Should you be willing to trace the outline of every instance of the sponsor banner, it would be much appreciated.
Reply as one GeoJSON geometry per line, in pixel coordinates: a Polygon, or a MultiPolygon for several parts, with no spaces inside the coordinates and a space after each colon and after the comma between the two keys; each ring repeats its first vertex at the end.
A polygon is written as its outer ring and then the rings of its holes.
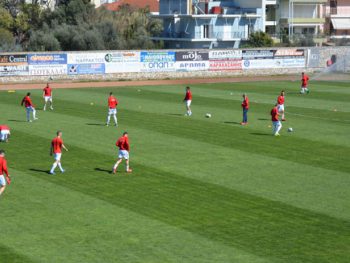
{"type": "Polygon", "coordinates": [[[245,59],[250,59],[267,58],[273,58],[276,50],[243,50],[242,53],[242,58],[245,59]]]}
{"type": "Polygon", "coordinates": [[[307,66],[312,68],[316,68],[324,66],[325,65],[322,65],[320,52],[319,48],[310,48],[308,52],[308,61],[307,66]]]}
{"type": "Polygon", "coordinates": [[[124,63],[133,62],[140,62],[140,52],[135,52],[132,51],[128,52],[114,52],[105,54],[105,62],[108,63],[116,63],[120,62],[124,63]]]}
{"type": "Polygon", "coordinates": [[[105,64],[103,63],[92,63],[90,64],[68,64],[68,75],[72,75],[89,74],[104,74],[105,72],[105,64]]]}
{"type": "Polygon", "coordinates": [[[305,67],[305,58],[279,58],[281,59],[275,58],[277,59],[261,59],[243,60],[242,65],[244,70],[249,69],[257,69],[276,68],[292,68],[305,67]]]}
{"type": "Polygon", "coordinates": [[[0,55],[0,65],[23,65],[28,64],[28,60],[27,55],[0,55]]]}
{"type": "Polygon", "coordinates": [[[238,59],[242,59],[242,50],[214,50],[209,52],[209,60],[230,60],[234,59],[234,60],[238,59]]]}
{"type": "Polygon", "coordinates": [[[275,57],[297,57],[304,56],[304,50],[302,49],[279,49],[275,51],[275,57]]]}
{"type": "Polygon", "coordinates": [[[51,64],[67,64],[67,54],[29,54],[28,57],[28,63],[31,65],[46,64],[44,65],[51,64]]]}
{"type": "Polygon", "coordinates": [[[166,61],[164,62],[158,61],[160,62],[143,62],[142,65],[141,71],[146,72],[164,72],[175,71],[175,62],[170,62],[166,61]]]}
{"type": "Polygon", "coordinates": [[[16,65],[0,65],[0,76],[13,76],[28,75],[29,73],[28,65],[18,65],[14,64],[16,65]]]}
{"type": "Polygon", "coordinates": [[[106,63],[105,66],[105,73],[124,73],[135,72],[139,72],[141,71],[142,63],[138,62],[132,62],[134,63],[127,62],[129,63],[106,63]]]}
{"type": "Polygon", "coordinates": [[[29,74],[35,76],[43,76],[62,75],[66,75],[67,73],[67,65],[63,64],[59,64],[55,65],[29,65],[29,74]]]}
{"type": "Polygon", "coordinates": [[[209,68],[209,61],[176,61],[175,64],[176,71],[199,71],[208,70],[209,68]]]}
{"type": "Polygon", "coordinates": [[[216,60],[210,61],[210,65],[209,70],[214,71],[218,71],[222,70],[226,71],[233,70],[241,70],[242,68],[242,61],[241,59],[238,59],[234,60],[216,60]]]}
{"type": "Polygon", "coordinates": [[[100,63],[104,63],[105,61],[105,57],[106,53],[99,52],[101,53],[68,53],[67,56],[67,64],[82,64],[86,63],[89,64],[100,63]]]}
{"type": "Polygon", "coordinates": [[[150,52],[142,51],[141,54],[141,62],[155,63],[156,62],[175,62],[175,52],[173,51],[160,51],[150,52]]]}
{"type": "Polygon", "coordinates": [[[176,57],[176,61],[205,61],[209,60],[209,54],[208,52],[198,51],[189,51],[185,52],[176,52],[175,59],[176,57]]]}

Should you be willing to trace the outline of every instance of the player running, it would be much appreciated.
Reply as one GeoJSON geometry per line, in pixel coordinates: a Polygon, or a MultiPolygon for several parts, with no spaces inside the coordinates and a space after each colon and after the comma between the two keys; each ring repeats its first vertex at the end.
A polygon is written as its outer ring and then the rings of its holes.
{"type": "Polygon", "coordinates": [[[185,115],[190,116],[192,115],[192,112],[190,106],[191,106],[192,98],[192,94],[189,86],[187,86],[186,89],[186,94],[184,100],[186,104],[186,108],[187,112],[185,115]]]}
{"type": "Polygon", "coordinates": [[[115,126],[118,126],[117,119],[116,114],[117,116],[117,110],[116,108],[118,104],[118,100],[114,97],[112,92],[110,92],[108,100],[108,107],[109,107],[107,119],[106,126],[109,126],[111,116],[113,116],[115,124],[115,126]]]}
{"type": "Polygon", "coordinates": [[[286,121],[285,116],[285,110],[284,106],[285,98],[285,93],[283,89],[280,94],[280,96],[278,96],[277,101],[277,105],[278,111],[281,115],[282,119],[280,120],[285,121],[286,121]]]}
{"type": "Polygon", "coordinates": [[[8,172],[7,166],[7,162],[5,158],[5,152],[4,150],[0,150],[0,196],[4,191],[6,187],[6,184],[10,184],[11,183],[11,179],[8,172]],[[4,177],[4,173],[5,175],[7,177],[4,177]]]}
{"type": "Polygon", "coordinates": [[[34,106],[32,102],[30,97],[31,93],[29,91],[26,96],[22,99],[21,106],[25,105],[26,111],[27,122],[32,122],[30,118],[30,114],[32,111],[33,116],[33,120],[37,120],[39,118],[36,118],[36,111],[34,106]]]}
{"type": "Polygon", "coordinates": [[[0,142],[8,142],[8,140],[10,136],[10,128],[6,125],[0,125],[0,142]]]}
{"type": "Polygon", "coordinates": [[[131,173],[132,171],[133,170],[129,168],[129,157],[130,147],[128,139],[128,133],[126,132],[124,132],[122,137],[120,137],[116,143],[116,146],[119,148],[118,159],[113,168],[112,173],[115,174],[116,174],[118,166],[122,161],[124,158],[126,161],[126,171],[127,173],[131,173]]]}
{"type": "Polygon", "coordinates": [[[307,93],[308,95],[309,93],[308,84],[309,78],[308,74],[307,76],[304,72],[302,72],[301,85],[301,89],[300,93],[303,94],[307,93]]]}
{"type": "Polygon", "coordinates": [[[54,162],[50,171],[50,174],[55,174],[54,169],[58,166],[61,172],[64,173],[65,171],[62,166],[61,163],[62,148],[68,151],[68,150],[65,146],[62,139],[62,133],[61,131],[57,131],[57,137],[54,138],[51,143],[50,154],[50,156],[54,155],[55,162],[54,162]]]}
{"type": "Polygon", "coordinates": [[[281,130],[282,126],[281,122],[279,120],[279,113],[277,105],[277,103],[274,108],[271,111],[272,122],[273,130],[273,135],[276,136],[280,136],[279,131],[281,130]]]}
{"type": "Polygon", "coordinates": [[[53,110],[52,94],[52,90],[50,86],[49,87],[49,83],[48,82],[46,86],[43,90],[43,96],[45,104],[44,105],[43,110],[46,111],[46,107],[48,102],[50,103],[50,109],[53,110]]]}
{"type": "Polygon", "coordinates": [[[248,96],[244,93],[242,97],[243,97],[243,100],[241,105],[243,110],[243,122],[242,120],[241,125],[247,125],[248,123],[248,116],[247,116],[249,108],[249,100],[248,96]]]}

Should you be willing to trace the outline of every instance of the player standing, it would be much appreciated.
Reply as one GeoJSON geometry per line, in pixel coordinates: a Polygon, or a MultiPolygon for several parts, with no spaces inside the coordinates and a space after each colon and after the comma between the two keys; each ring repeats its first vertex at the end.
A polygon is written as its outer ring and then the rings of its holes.
{"type": "Polygon", "coordinates": [[[39,118],[36,118],[36,111],[34,106],[32,102],[30,97],[31,93],[29,91],[26,96],[22,99],[21,106],[23,106],[24,105],[26,109],[26,113],[27,121],[30,122],[31,122],[30,117],[30,112],[32,112],[33,116],[33,120],[37,120],[39,118]]]}
{"type": "Polygon", "coordinates": [[[279,120],[279,113],[277,105],[277,103],[274,108],[271,110],[272,124],[273,128],[273,132],[274,136],[280,136],[279,131],[281,130],[282,126],[281,122],[279,120]]]}
{"type": "Polygon", "coordinates": [[[277,100],[277,104],[278,112],[281,113],[282,121],[286,121],[285,116],[285,110],[284,106],[285,98],[285,93],[283,89],[280,94],[280,96],[278,96],[277,100]]]}
{"type": "Polygon", "coordinates": [[[65,146],[62,139],[62,133],[61,131],[57,131],[57,137],[54,138],[51,143],[50,153],[51,157],[53,153],[55,161],[56,162],[54,162],[50,171],[50,174],[55,174],[54,169],[58,166],[61,172],[64,173],[65,171],[62,166],[61,163],[62,148],[68,151],[68,150],[65,146]]]}
{"type": "Polygon", "coordinates": [[[0,196],[4,191],[6,187],[6,183],[9,184],[11,183],[11,180],[8,171],[7,166],[7,162],[5,158],[5,154],[4,150],[0,150],[0,196]],[[4,178],[4,173],[7,176],[5,177],[4,178]]]}
{"type": "Polygon", "coordinates": [[[116,145],[119,149],[118,155],[118,159],[113,168],[113,169],[112,173],[115,174],[119,165],[122,161],[124,158],[126,161],[126,171],[127,173],[131,173],[132,171],[129,167],[129,157],[130,147],[128,137],[128,133],[126,132],[124,132],[122,137],[120,137],[116,143],[116,145]]]}
{"type": "Polygon", "coordinates": [[[248,96],[244,93],[242,97],[243,97],[243,100],[241,105],[243,110],[243,122],[242,120],[241,125],[247,125],[248,123],[248,116],[247,116],[249,108],[249,100],[248,96]]]}
{"type": "Polygon", "coordinates": [[[10,128],[6,125],[0,125],[0,142],[8,142],[8,140],[10,136],[10,128]]]}
{"type": "Polygon", "coordinates": [[[117,113],[117,109],[116,108],[118,104],[118,100],[114,97],[112,92],[110,92],[108,100],[108,107],[109,107],[107,119],[106,126],[109,126],[111,116],[113,116],[115,124],[115,126],[118,126],[117,121],[117,116],[116,118],[117,113]]]}
{"type": "Polygon", "coordinates": [[[190,108],[192,100],[192,94],[189,86],[187,86],[186,89],[186,94],[184,100],[186,104],[187,116],[191,116],[192,114],[191,108],[190,108]]]}
{"type": "Polygon", "coordinates": [[[49,87],[49,83],[48,82],[46,86],[43,90],[43,94],[44,102],[45,102],[43,110],[46,111],[46,107],[48,102],[50,103],[50,109],[53,110],[52,94],[52,90],[50,86],[49,87]]]}
{"type": "Polygon", "coordinates": [[[302,71],[301,85],[301,89],[300,93],[303,94],[305,94],[305,91],[308,95],[309,94],[308,83],[309,79],[308,75],[307,75],[303,72],[302,71]]]}

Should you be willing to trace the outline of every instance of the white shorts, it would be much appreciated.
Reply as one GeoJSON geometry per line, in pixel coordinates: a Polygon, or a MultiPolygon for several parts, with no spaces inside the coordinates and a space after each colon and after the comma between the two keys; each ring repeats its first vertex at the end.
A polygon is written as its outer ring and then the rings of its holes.
{"type": "Polygon", "coordinates": [[[284,104],[278,104],[277,106],[278,112],[284,112],[284,104]]]}
{"type": "Polygon", "coordinates": [[[119,150],[118,157],[119,159],[123,159],[128,160],[129,158],[129,152],[125,150],[119,150]]]}
{"type": "Polygon", "coordinates": [[[281,123],[280,121],[273,121],[272,124],[273,122],[273,127],[276,128],[283,125],[281,123]]]}
{"type": "Polygon", "coordinates": [[[54,158],[56,161],[60,161],[62,154],[63,153],[54,153],[54,158]]]}
{"type": "Polygon", "coordinates": [[[48,101],[52,102],[52,96],[44,96],[44,97],[45,102],[49,102],[48,101]]]}
{"type": "Polygon", "coordinates": [[[9,134],[10,136],[10,131],[8,130],[1,130],[0,135],[0,139],[1,141],[5,140],[8,136],[9,134]]]}
{"type": "Polygon", "coordinates": [[[35,108],[31,106],[27,107],[26,108],[27,112],[32,112],[30,111],[34,112],[35,110],[35,108]]]}
{"type": "Polygon", "coordinates": [[[6,181],[4,176],[2,175],[0,175],[0,186],[6,186],[6,181]]]}
{"type": "Polygon", "coordinates": [[[117,113],[117,109],[111,109],[111,107],[108,111],[108,115],[116,115],[117,113]]]}
{"type": "Polygon", "coordinates": [[[186,106],[188,107],[192,106],[191,105],[192,100],[186,100],[186,106]]]}

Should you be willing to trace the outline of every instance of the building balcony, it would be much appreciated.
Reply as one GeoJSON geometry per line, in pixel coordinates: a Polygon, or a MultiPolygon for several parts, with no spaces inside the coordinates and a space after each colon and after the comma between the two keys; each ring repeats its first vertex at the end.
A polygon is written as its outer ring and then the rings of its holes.
{"type": "Polygon", "coordinates": [[[320,25],[325,23],[325,18],[281,18],[280,21],[281,24],[291,24],[296,25],[301,24],[320,25]]]}

